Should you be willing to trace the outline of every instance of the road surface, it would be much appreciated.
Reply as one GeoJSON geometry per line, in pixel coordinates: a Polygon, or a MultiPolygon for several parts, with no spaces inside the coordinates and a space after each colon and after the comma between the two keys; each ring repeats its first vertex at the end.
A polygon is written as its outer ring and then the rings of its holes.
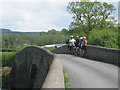
{"type": "Polygon", "coordinates": [[[62,54],[58,54],[58,56],[61,60],[63,67],[63,68],[66,73],[68,78],[69,77],[71,79],[70,86],[72,88],[118,88],[118,67],[113,65],[101,62],[95,61],[88,59],[86,59],[78,57],[72,55],[62,54]]]}

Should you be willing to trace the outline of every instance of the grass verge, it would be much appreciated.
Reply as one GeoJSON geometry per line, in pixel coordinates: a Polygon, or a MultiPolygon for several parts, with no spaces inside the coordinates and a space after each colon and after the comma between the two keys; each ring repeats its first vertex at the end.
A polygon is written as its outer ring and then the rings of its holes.
{"type": "Polygon", "coordinates": [[[70,84],[68,84],[70,81],[70,77],[69,79],[64,71],[63,70],[64,77],[65,89],[66,90],[70,90],[70,84]]]}

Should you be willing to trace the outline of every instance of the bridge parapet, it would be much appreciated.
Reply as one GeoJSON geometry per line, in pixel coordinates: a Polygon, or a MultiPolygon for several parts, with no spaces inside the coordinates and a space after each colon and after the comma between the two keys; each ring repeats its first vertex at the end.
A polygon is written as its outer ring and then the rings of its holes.
{"type": "Polygon", "coordinates": [[[51,51],[52,52],[58,54],[69,54],[69,50],[68,45],[64,45],[64,46],[57,48],[51,51]]]}
{"type": "Polygon", "coordinates": [[[10,74],[10,87],[13,88],[49,88],[47,87],[56,88],[64,88],[64,79],[62,67],[60,61],[54,54],[49,51],[39,47],[35,46],[29,46],[24,49],[16,55],[16,60],[15,64],[14,64],[10,74]],[[51,76],[55,76],[54,78],[51,76]],[[55,84],[50,84],[53,83],[55,84]],[[54,71],[55,70],[57,71],[54,71]]]}
{"type": "MultiPolygon", "coordinates": [[[[120,49],[115,49],[103,47],[91,45],[87,45],[87,47],[85,57],[93,59],[100,61],[101,61],[114,64],[120,66],[120,62],[119,57],[120,59],[119,55],[120,57],[119,53],[120,55],[120,49]]],[[[53,53],[62,54],[68,54],[69,52],[69,50],[68,45],[65,45],[65,46],[58,48],[52,51],[53,53]]]]}
{"type": "Polygon", "coordinates": [[[109,48],[98,46],[88,45],[87,47],[86,56],[85,54],[86,57],[94,59],[105,62],[117,65],[118,67],[120,64],[119,58],[120,50],[119,49],[115,49],[109,48]]]}

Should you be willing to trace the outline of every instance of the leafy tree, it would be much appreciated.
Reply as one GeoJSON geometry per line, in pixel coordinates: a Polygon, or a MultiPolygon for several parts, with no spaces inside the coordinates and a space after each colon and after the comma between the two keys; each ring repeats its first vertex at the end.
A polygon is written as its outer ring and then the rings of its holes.
{"type": "Polygon", "coordinates": [[[44,32],[40,32],[40,35],[43,35],[47,33],[43,31],[44,32]]]}
{"type": "Polygon", "coordinates": [[[42,34],[39,33],[35,34],[23,34],[25,33],[19,34],[3,34],[2,37],[2,48],[15,48],[19,46],[23,46],[27,44],[28,45],[38,45],[40,46],[48,44],[56,44],[65,43],[67,39],[67,36],[64,35],[67,33],[67,29],[62,29],[62,30],[61,32],[57,31],[54,29],[51,30],[47,32],[42,32],[42,34]]]}
{"type": "Polygon", "coordinates": [[[97,45],[105,47],[114,48],[120,48],[119,44],[117,43],[119,43],[118,40],[118,33],[112,30],[109,29],[105,30],[107,29],[100,30],[96,29],[98,30],[95,29],[91,31],[88,38],[88,44],[97,45]]]}
{"type": "Polygon", "coordinates": [[[69,2],[68,6],[67,7],[67,11],[71,14],[73,15],[73,23],[72,21],[69,27],[70,28],[69,33],[73,33],[71,32],[74,31],[74,33],[82,32],[89,33],[89,31],[90,31],[94,28],[102,29],[104,28],[108,28],[115,27],[116,21],[114,17],[113,15],[112,17],[112,13],[115,12],[116,9],[115,8],[112,4],[109,4],[105,2],[101,3],[102,2],[90,2],[90,0],[81,0],[81,2],[75,1],[77,2],[69,2]],[[76,29],[76,31],[73,30],[76,29]]]}
{"type": "Polygon", "coordinates": [[[53,30],[50,30],[46,33],[49,34],[59,34],[61,32],[54,30],[56,29],[51,29],[53,30]]]}
{"type": "Polygon", "coordinates": [[[8,49],[8,45],[9,41],[7,37],[4,41],[6,49],[7,47],[8,49]]]}
{"type": "Polygon", "coordinates": [[[65,35],[66,36],[68,32],[68,30],[64,28],[61,30],[61,34],[65,35]]]}

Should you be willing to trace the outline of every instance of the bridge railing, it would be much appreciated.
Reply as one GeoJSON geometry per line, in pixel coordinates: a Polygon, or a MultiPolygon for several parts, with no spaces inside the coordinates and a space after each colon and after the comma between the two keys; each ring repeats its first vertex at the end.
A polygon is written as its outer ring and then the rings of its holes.
{"type": "Polygon", "coordinates": [[[57,57],[56,55],[52,63],[48,74],[46,78],[42,87],[43,88],[64,88],[64,81],[63,70],[62,65],[60,61],[57,57]]]}
{"type": "MultiPolygon", "coordinates": [[[[119,55],[120,57],[119,53],[120,55],[120,49],[115,49],[103,47],[91,45],[87,45],[86,54],[85,52],[85,57],[88,58],[100,61],[109,63],[114,64],[118,66],[120,66],[120,62],[119,57],[120,59],[119,55]]],[[[69,54],[69,50],[68,45],[65,45],[65,46],[58,48],[52,51],[53,53],[60,54],[69,54]]]]}
{"type": "Polygon", "coordinates": [[[89,45],[87,46],[86,55],[85,56],[89,58],[97,60],[108,63],[114,64],[118,66],[120,65],[119,57],[120,51],[119,49],[115,49],[109,48],[98,46],[89,45]]]}

